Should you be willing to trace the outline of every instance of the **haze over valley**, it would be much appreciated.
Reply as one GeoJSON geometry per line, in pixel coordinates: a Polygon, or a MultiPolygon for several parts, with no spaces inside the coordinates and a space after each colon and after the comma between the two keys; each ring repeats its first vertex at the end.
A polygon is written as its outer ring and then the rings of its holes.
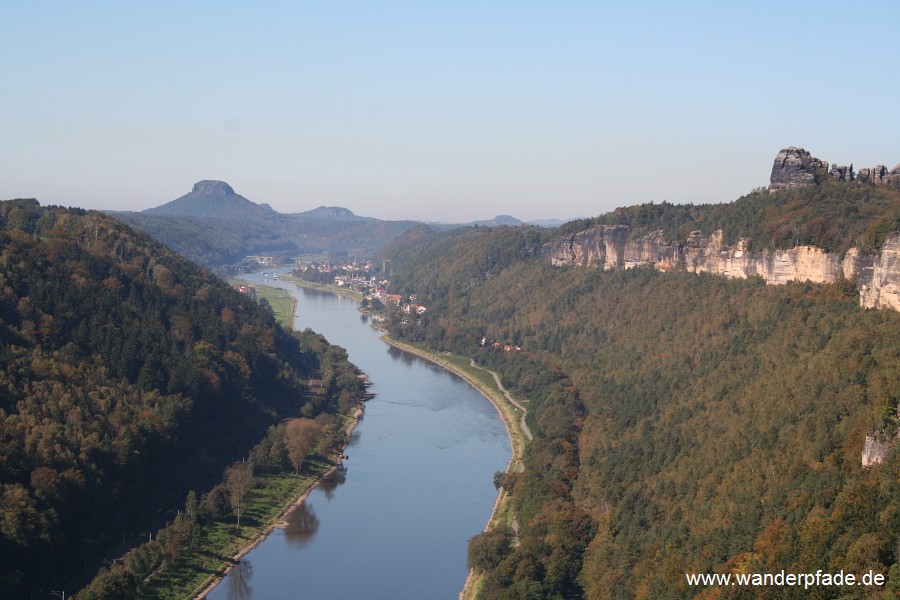
{"type": "Polygon", "coordinates": [[[900,83],[891,70],[900,48],[897,1],[827,2],[452,3],[108,3],[4,3],[0,25],[0,292],[0,600],[320,597],[471,600],[782,599],[888,600],[900,597],[900,149],[894,122],[900,83]]]}

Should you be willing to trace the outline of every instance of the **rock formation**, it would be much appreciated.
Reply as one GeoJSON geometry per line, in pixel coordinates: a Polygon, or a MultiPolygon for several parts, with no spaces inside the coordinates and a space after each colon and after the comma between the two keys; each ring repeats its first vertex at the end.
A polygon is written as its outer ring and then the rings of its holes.
{"type": "Polygon", "coordinates": [[[888,307],[900,310],[900,233],[886,240],[880,255],[869,260],[860,271],[856,280],[860,295],[860,305],[867,308],[888,307]]]}
{"type": "Polygon", "coordinates": [[[890,443],[878,440],[873,435],[867,435],[865,439],[862,454],[862,467],[868,467],[874,464],[882,463],[886,457],[891,445],[890,443]]]}
{"type": "Polygon", "coordinates": [[[886,165],[877,165],[873,168],[861,168],[858,173],[854,173],[853,166],[840,166],[835,163],[829,168],[827,162],[814,157],[805,149],[792,146],[779,151],[774,162],[770,178],[769,191],[773,193],[779,190],[817,184],[826,177],[837,181],[867,183],[878,186],[891,185],[900,185],[900,163],[888,172],[886,165]]]}
{"type": "Polygon", "coordinates": [[[236,195],[233,189],[227,182],[212,180],[204,180],[195,183],[192,189],[192,193],[199,194],[226,196],[236,195]]]}
{"type": "Polygon", "coordinates": [[[769,190],[773,192],[783,189],[789,189],[818,183],[820,175],[827,172],[829,167],[827,162],[814,157],[805,149],[792,146],[782,149],[776,156],[771,173],[769,190]]]}
{"type": "Polygon", "coordinates": [[[777,285],[792,282],[833,283],[842,278],[856,283],[860,293],[860,305],[866,308],[892,308],[900,311],[900,234],[888,237],[878,257],[860,257],[856,248],[850,249],[843,257],[814,246],[803,245],[788,249],[749,252],[743,239],[732,245],[724,244],[722,231],[718,231],[706,238],[700,231],[692,232],[684,243],[665,239],[662,231],[635,238],[629,238],[629,228],[624,225],[604,225],[553,240],[543,246],[542,253],[553,265],[564,266],[597,267],[606,270],[621,268],[649,267],[664,271],[680,268],[695,273],[711,273],[733,278],[761,277],[769,284],[777,285]]]}
{"type": "Polygon", "coordinates": [[[870,183],[877,186],[886,185],[900,185],[900,163],[892,169],[888,171],[885,165],[876,165],[873,169],[865,168],[861,169],[857,176],[857,180],[864,183],[870,183]]]}

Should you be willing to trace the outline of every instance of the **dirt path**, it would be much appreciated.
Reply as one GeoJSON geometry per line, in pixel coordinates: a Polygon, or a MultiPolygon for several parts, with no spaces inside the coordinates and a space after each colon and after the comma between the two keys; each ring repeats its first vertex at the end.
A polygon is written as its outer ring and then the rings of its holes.
{"type": "Polygon", "coordinates": [[[474,359],[470,359],[470,364],[473,368],[477,368],[491,374],[498,388],[504,395],[507,400],[521,412],[521,416],[519,424],[522,432],[528,441],[532,440],[533,436],[526,422],[527,409],[520,403],[512,397],[509,391],[505,389],[496,373],[484,367],[479,366],[475,363],[474,359]]]}

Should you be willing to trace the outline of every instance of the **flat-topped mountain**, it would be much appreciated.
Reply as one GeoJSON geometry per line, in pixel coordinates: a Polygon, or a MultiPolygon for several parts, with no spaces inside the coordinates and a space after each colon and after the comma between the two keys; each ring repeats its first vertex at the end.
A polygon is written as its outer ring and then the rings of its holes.
{"type": "Polygon", "coordinates": [[[232,220],[243,220],[249,218],[274,218],[279,214],[267,204],[256,204],[236,193],[230,185],[222,181],[208,180],[196,182],[191,192],[160,206],[145,210],[142,214],[151,215],[167,215],[197,217],[211,217],[232,220]]]}
{"type": "Polygon", "coordinates": [[[112,216],[127,224],[140,229],[196,263],[209,267],[234,264],[251,255],[282,253],[332,253],[367,254],[416,225],[414,221],[386,221],[356,215],[347,208],[322,206],[308,211],[289,214],[280,213],[267,204],[258,204],[240,195],[225,181],[205,180],[196,183],[190,193],[154,208],[139,212],[112,212],[112,216]]]}

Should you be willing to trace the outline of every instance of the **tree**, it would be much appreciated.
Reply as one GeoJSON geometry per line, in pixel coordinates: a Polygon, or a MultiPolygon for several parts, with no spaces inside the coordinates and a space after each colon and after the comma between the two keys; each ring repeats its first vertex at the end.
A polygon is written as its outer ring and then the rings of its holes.
{"type": "Polygon", "coordinates": [[[315,446],[319,435],[321,432],[321,425],[311,419],[299,418],[288,422],[285,434],[285,445],[289,459],[296,470],[298,474],[304,463],[306,458],[315,446]]]}
{"type": "Polygon", "coordinates": [[[470,539],[468,549],[468,566],[478,572],[484,572],[496,568],[510,552],[512,548],[513,533],[507,526],[499,526],[492,530],[478,535],[470,539]]]}
{"type": "Polygon", "coordinates": [[[237,518],[237,525],[240,526],[240,522],[241,512],[251,489],[255,483],[253,475],[252,464],[243,462],[237,463],[228,468],[225,473],[225,482],[229,503],[237,518]]]}

